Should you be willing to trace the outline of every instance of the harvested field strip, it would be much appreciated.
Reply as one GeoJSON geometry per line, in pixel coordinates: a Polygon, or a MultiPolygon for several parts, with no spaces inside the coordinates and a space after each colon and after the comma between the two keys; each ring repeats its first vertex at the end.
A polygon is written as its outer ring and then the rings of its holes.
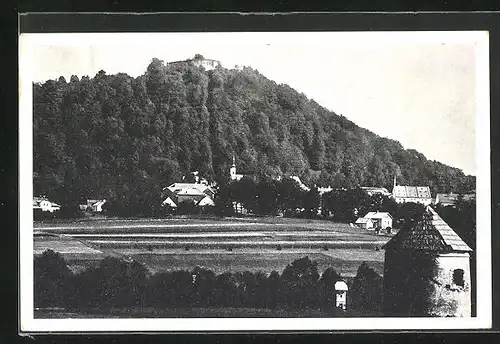
{"type": "Polygon", "coordinates": [[[282,247],[325,247],[323,246],[344,248],[353,247],[375,247],[379,245],[385,244],[386,241],[347,241],[337,240],[311,241],[307,240],[287,241],[237,241],[212,241],[164,240],[146,240],[142,241],[118,240],[89,240],[90,244],[98,245],[100,247],[114,248],[127,247],[140,247],[145,248],[146,246],[171,247],[180,247],[184,246],[195,247],[271,247],[275,248],[279,246],[282,247]]]}
{"type": "Polygon", "coordinates": [[[343,236],[318,234],[314,235],[309,235],[306,233],[291,235],[277,235],[274,233],[254,233],[250,234],[240,233],[232,233],[228,234],[214,233],[186,234],[180,233],[176,234],[166,233],[145,233],[123,234],[90,234],[61,234],[62,239],[66,237],[70,238],[86,240],[139,240],[143,239],[146,240],[150,239],[167,240],[169,239],[174,240],[191,239],[194,241],[205,241],[210,240],[225,241],[238,239],[261,240],[265,241],[269,240],[278,241],[309,241],[313,240],[320,241],[328,240],[347,241],[364,241],[371,242],[384,240],[374,240],[374,238],[368,238],[360,236],[353,236],[349,237],[343,236]]]}
{"type": "MultiPolygon", "coordinates": [[[[67,254],[73,254],[82,255],[82,256],[86,254],[93,256],[103,254],[103,252],[93,249],[89,248],[83,249],[77,248],[79,249],[66,248],[65,249],[61,249],[53,250],[60,254],[66,255],[67,254]]],[[[51,248],[44,248],[46,247],[39,249],[34,249],[32,254],[39,255],[51,248]]]]}
{"type": "Polygon", "coordinates": [[[72,235],[71,238],[81,240],[87,242],[92,242],[103,243],[108,242],[112,243],[116,242],[127,243],[125,242],[136,243],[150,242],[175,243],[205,243],[212,244],[218,242],[224,243],[237,241],[244,243],[254,243],[269,242],[273,243],[288,242],[308,242],[312,243],[319,242],[350,242],[381,243],[385,243],[385,240],[374,240],[361,237],[329,236],[318,236],[311,238],[306,235],[281,237],[276,236],[272,235],[245,236],[245,235],[207,237],[203,236],[195,237],[188,236],[150,235],[132,235],[134,236],[122,235],[111,236],[105,235],[90,235],[86,236],[72,235]]]}
{"type": "MultiPolygon", "coordinates": [[[[78,238],[114,238],[149,237],[184,238],[205,238],[212,237],[216,238],[247,237],[264,237],[268,236],[283,237],[329,237],[338,237],[344,234],[343,233],[333,232],[308,232],[300,231],[283,233],[271,231],[261,231],[257,232],[215,232],[193,233],[115,233],[61,233],[62,236],[78,238]]],[[[360,235],[352,234],[351,237],[368,238],[364,235],[360,235]]],[[[371,241],[374,237],[369,237],[371,241]]]]}
{"type": "Polygon", "coordinates": [[[206,227],[229,227],[252,226],[283,226],[286,224],[276,224],[258,223],[255,222],[251,223],[208,223],[194,224],[190,223],[186,224],[145,224],[123,225],[117,225],[95,226],[88,225],[84,226],[67,226],[37,227],[33,229],[48,230],[57,230],[80,229],[87,229],[87,230],[103,228],[115,229],[134,228],[134,229],[139,228],[188,228],[193,227],[197,228],[206,227]]]}
{"type": "Polygon", "coordinates": [[[384,251],[367,248],[349,248],[345,249],[341,248],[335,248],[328,251],[318,251],[318,248],[313,248],[309,249],[305,248],[285,248],[279,251],[265,251],[255,247],[251,248],[243,248],[239,250],[231,251],[217,251],[207,250],[202,248],[198,249],[194,249],[187,251],[182,248],[176,248],[172,249],[166,248],[158,248],[152,252],[150,251],[145,252],[144,248],[123,248],[116,251],[124,255],[132,255],[141,254],[158,255],[181,254],[194,255],[198,254],[203,255],[221,255],[225,256],[230,255],[239,255],[243,254],[256,255],[299,254],[303,255],[314,254],[322,254],[326,256],[354,260],[384,260],[384,251]]]}
{"type": "Polygon", "coordinates": [[[265,225],[262,226],[219,227],[215,226],[203,227],[159,227],[129,228],[131,227],[117,228],[102,227],[94,228],[52,229],[35,229],[35,233],[56,234],[152,234],[156,233],[167,234],[169,233],[182,235],[183,234],[213,234],[217,235],[221,233],[262,233],[266,235],[272,234],[281,236],[294,235],[303,235],[318,236],[322,235],[327,236],[344,236],[370,238],[383,238],[384,236],[377,235],[361,231],[353,230],[346,230],[335,228],[326,229],[308,228],[293,226],[289,226],[273,227],[273,225],[265,225]]]}
{"type": "Polygon", "coordinates": [[[43,253],[44,250],[50,249],[56,252],[63,254],[69,253],[82,254],[101,254],[102,252],[96,249],[89,247],[81,242],[76,240],[53,240],[53,238],[47,239],[38,241],[38,240],[34,242],[33,250],[35,254],[43,253]]]}
{"type": "Polygon", "coordinates": [[[293,231],[288,231],[286,232],[273,232],[271,233],[275,236],[291,236],[289,237],[296,236],[305,236],[309,237],[322,236],[336,236],[344,234],[345,233],[341,233],[333,231],[323,232],[324,231],[318,232],[311,232],[299,231],[291,232],[293,231]]]}
{"type": "MultiPolygon", "coordinates": [[[[279,251],[274,250],[272,251],[263,250],[259,248],[244,248],[233,251],[224,251],[224,252],[201,248],[186,250],[183,248],[167,248],[159,247],[152,251],[145,251],[144,248],[121,248],[116,251],[124,255],[136,255],[140,254],[157,255],[161,256],[173,254],[176,255],[193,255],[197,254],[204,255],[238,255],[247,254],[252,255],[275,254],[302,254],[300,255],[317,254],[320,252],[317,247],[315,248],[284,248],[279,251]]],[[[337,257],[354,260],[379,260],[383,261],[384,257],[384,252],[369,248],[352,248],[348,249],[338,248],[333,248],[332,250],[326,251],[321,251],[322,254],[332,257],[337,257]]]]}
{"type": "Polygon", "coordinates": [[[64,236],[78,238],[106,238],[108,237],[113,238],[117,237],[119,238],[142,237],[147,238],[151,237],[156,238],[156,237],[160,238],[164,237],[169,238],[200,238],[215,237],[219,238],[234,237],[263,237],[267,235],[259,232],[240,232],[236,233],[232,232],[228,233],[214,232],[216,233],[130,233],[120,234],[116,233],[100,234],[92,234],[88,233],[78,234],[63,234],[64,236]]]}

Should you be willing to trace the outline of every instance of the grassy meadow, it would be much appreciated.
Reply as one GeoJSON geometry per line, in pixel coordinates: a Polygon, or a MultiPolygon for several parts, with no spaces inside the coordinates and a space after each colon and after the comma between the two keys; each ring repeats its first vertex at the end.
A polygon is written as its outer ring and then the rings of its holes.
{"type": "Polygon", "coordinates": [[[308,256],[317,262],[320,273],[330,266],[346,277],[353,277],[362,261],[368,262],[379,274],[383,273],[383,252],[380,248],[391,237],[377,234],[347,224],[335,223],[329,221],[280,218],[178,218],[164,219],[107,219],[47,222],[34,222],[34,254],[38,255],[48,249],[61,253],[74,271],[96,264],[107,255],[141,262],[152,272],[192,269],[197,266],[208,268],[216,273],[244,271],[262,272],[280,271],[295,259],[308,256]]]}

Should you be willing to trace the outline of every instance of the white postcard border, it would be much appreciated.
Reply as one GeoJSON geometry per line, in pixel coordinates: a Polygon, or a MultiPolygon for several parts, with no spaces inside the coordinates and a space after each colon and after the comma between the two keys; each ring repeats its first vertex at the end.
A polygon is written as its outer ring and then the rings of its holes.
{"type": "MultiPolygon", "coordinates": [[[[77,35],[86,39],[94,39],[105,34],[21,34],[20,39],[19,54],[20,58],[19,81],[20,107],[19,121],[19,227],[20,249],[20,311],[21,331],[32,332],[90,332],[197,331],[259,331],[344,330],[402,330],[471,329],[490,328],[492,324],[491,228],[490,171],[489,57],[489,40],[487,31],[472,31],[442,32],[375,32],[365,33],[367,41],[372,43],[383,41],[395,44],[410,40],[432,42],[443,40],[451,42],[474,42],[476,46],[476,97],[477,207],[477,254],[477,281],[477,317],[471,318],[297,318],[225,318],[143,319],[34,319],[33,300],[33,215],[31,207],[33,192],[32,173],[33,169],[32,102],[32,81],[30,69],[36,54],[31,43],[37,39],[50,40],[58,40],[77,35]]],[[[354,33],[339,33],[338,37],[345,37],[346,42],[364,36],[359,32],[354,33]]],[[[292,32],[287,35],[310,35],[315,33],[292,32]]],[[[127,38],[119,33],[116,39],[127,38]]],[[[277,35],[286,33],[259,33],[277,35]]],[[[321,37],[324,33],[316,33],[321,37]]]]}

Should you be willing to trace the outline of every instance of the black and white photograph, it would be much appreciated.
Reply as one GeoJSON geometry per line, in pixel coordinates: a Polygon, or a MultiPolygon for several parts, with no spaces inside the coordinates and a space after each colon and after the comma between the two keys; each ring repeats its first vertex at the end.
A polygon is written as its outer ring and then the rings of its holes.
{"type": "Polygon", "coordinates": [[[491,324],[491,244],[489,158],[489,70],[488,31],[442,31],[330,32],[246,32],[22,33],[19,40],[20,122],[20,292],[21,330],[34,331],[364,330],[488,328],[491,324]]]}

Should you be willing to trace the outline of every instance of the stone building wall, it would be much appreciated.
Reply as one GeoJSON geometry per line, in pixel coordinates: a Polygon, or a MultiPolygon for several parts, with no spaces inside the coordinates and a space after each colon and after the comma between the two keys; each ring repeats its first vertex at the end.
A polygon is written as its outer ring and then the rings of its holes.
{"type": "Polygon", "coordinates": [[[220,63],[220,62],[216,60],[206,59],[191,59],[189,60],[179,61],[167,62],[167,65],[175,66],[176,65],[180,65],[191,64],[197,67],[203,67],[206,71],[214,69],[221,64],[220,63]]]}
{"type": "Polygon", "coordinates": [[[469,255],[465,253],[434,254],[408,250],[387,250],[385,255],[384,278],[384,299],[383,311],[386,316],[428,316],[451,317],[471,317],[471,301],[469,255]],[[464,283],[454,280],[454,271],[460,272],[460,269],[464,274],[457,273],[457,278],[462,277],[464,283]]]}
{"type": "Polygon", "coordinates": [[[437,259],[436,284],[434,284],[434,291],[431,296],[431,303],[433,306],[430,310],[430,315],[444,317],[448,316],[457,317],[471,317],[471,291],[470,268],[470,263],[469,254],[465,253],[450,253],[448,254],[441,254],[437,259]]]}
{"type": "Polygon", "coordinates": [[[192,62],[194,65],[199,67],[200,66],[204,67],[206,71],[214,69],[219,65],[219,62],[215,60],[205,59],[201,60],[192,60],[192,62]]]}
{"type": "Polygon", "coordinates": [[[434,292],[432,277],[434,276],[437,269],[437,265],[436,261],[437,255],[408,250],[386,250],[385,254],[384,275],[384,287],[383,310],[385,316],[427,316],[431,307],[431,296],[434,292]]]}

